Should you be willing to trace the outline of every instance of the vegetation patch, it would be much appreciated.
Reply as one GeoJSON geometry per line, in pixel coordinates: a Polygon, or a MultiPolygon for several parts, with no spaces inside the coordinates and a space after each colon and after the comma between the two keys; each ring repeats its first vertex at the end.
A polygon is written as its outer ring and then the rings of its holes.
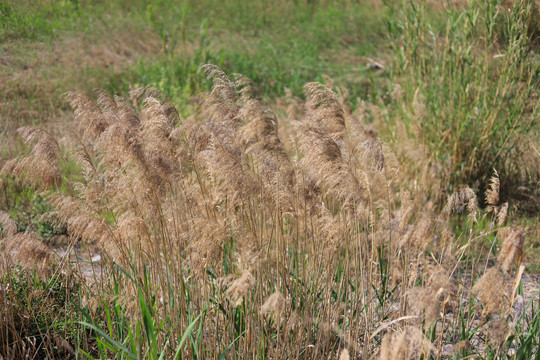
{"type": "Polygon", "coordinates": [[[1,145],[0,150],[0,358],[199,359],[365,358],[372,359],[530,359],[540,346],[538,254],[538,100],[537,9],[532,2],[478,1],[440,5],[432,2],[307,2],[120,0],[111,2],[7,2],[1,5],[0,98],[1,145]]]}

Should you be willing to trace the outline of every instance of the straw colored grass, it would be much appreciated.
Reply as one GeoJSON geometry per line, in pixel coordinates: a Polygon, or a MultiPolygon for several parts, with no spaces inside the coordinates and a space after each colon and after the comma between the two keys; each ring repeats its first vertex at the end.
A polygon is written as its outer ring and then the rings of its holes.
{"type": "MultiPolygon", "coordinates": [[[[512,271],[520,265],[526,229],[504,228],[505,220],[497,213],[499,184],[496,172],[486,196],[490,211],[480,210],[475,193],[467,186],[450,195],[443,210],[414,197],[415,184],[403,176],[392,151],[351,112],[331,88],[319,83],[306,83],[304,108],[290,112],[295,118],[280,117],[259,97],[254,85],[241,75],[232,79],[213,64],[203,67],[214,84],[210,92],[201,95],[201,111],[188,119],[180,117],[173,104],[157,89],[146,87],[132,91],[129,100],[98,90],[95,99],[72,91],[66,95],[74,110],[77,126],[65,129],[61,140],[40,129],[24,128],[19,132],[34,147],[31,153],[8,162],[1,171],[39,189],[56,210],[47,216],[66,227],[73,247],[91,243],[98,247],[103,259],[99,273],[89,278],[80,277],[80,295],[74,298],[82,312],[74,324],[83,324],[77,343],[67,344],[80,353],[131,358],[185,357],[198,358],[333,358],[417,358],[443,355],[446,344],[456,346],[457,352],[488,356],[509,352],[520,341],[527,327],[506,328],[515,315],[512,271]],[[447,219],[464,213],[469,215],[461,218],[473,235],[476,221],[493,217],[492,232],[504,242],[496,259],[468,259],[469,250],[477,241],[487,241],[487,234],[456,241],[447,219]],[[74,177],[61,174],[70,160],[77,162],[79,174],[74,177]],[[287,138],[280,137],[279,126],[294,130],[287,138]],[[484,336],[478,329],[485,325],[496,335],[484,336]],[[464,339],[475,344],[469,348],[458,345],[464,339]]],[[[53,256],[29,234],[16,233],[8,216],[3,215],[2,261],[33,260],[45,276],[45,265],[53,256]]],[[[26,354],[28,341],[3,335],[1,349],[8,357],[26,354]]],[[[57,356],[46,346],[34,353],[57,356]]],[[[78,270],[64,263],[63,272],[73,273],[78,270]]],[[[44,345],[55,337],[40,337],[44,345]]]]}

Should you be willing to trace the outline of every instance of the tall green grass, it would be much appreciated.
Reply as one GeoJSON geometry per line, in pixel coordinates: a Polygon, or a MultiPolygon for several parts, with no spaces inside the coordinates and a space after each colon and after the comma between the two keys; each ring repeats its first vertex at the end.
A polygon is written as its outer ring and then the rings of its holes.
{"type": "Polygon", "coordinates": [[[538,167],[529,168],[522,158],[530,150],[524,145],[538,139],[538,89],[540,84],[539,63],[533,28],[538,13],[532,2],[516,1],[509,6],[507,2],[491,1],[471,1],[462,8],[448,7],[440,14],[433,15],[428,5],[423,1],[404,2],[393,8],[388,19],[388,27],[395,58],[392,79],[403,89],[403,97],[394,101],[391,125],[395,125],[398,119],[404,123],[408,132],[429,149],[431,161],[440,163],[448,171],[450,184],[456,186],[460,183],[478,184],[480,189],[484,189],[489,175],[496,167],[507,190],[517,187],[523,179],[519,175],[526,171],[525,176],[538,176],[538,167]]]}

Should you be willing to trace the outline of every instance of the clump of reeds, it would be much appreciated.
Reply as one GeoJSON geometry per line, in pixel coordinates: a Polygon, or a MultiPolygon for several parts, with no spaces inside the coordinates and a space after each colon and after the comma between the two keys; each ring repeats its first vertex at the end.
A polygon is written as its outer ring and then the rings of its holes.
{"type": "MultiPolygon", "coordinates": [[[[428,340],[453,341],[447,320],[449,311],[457,311],[456,301],[468,301],[454,269],[459,268],[463,249],[456,245],[446,218],[467,211],[475,220],[480,212],[474,191],[467,186],[450,195],[442,217],[434,204],[415,197],[416,187],[409,179],[399,177],[399,164],[390,148],[376,137],[328,86],[312,82],[305,86],[305,109],[294,113],[294,119],[280,118],[260,96],[251,82],[239,75],[233,80],[212,64],[203,68],[214,84],[210,92],[201,95],[202,112],[188,119],[181,118],[171,102],[156,89],[145,87],[131,92],[132,103],[99,90],[96,100],[74,92],[66,95],[75,111],[76,129],[65,130],[62,142],[43,131],[26,129],[21,133],[37,143],[32,154],[8,164],[4,170],[34,185],[45,175],[27,165],[51,163],[55,175],[39,186],[55,209],[48,217],[66,225],[72,243],[97,244],[104,258],[100,275],[85,287],[84,313],[98,320],[101,308],[114,309],[115,319],[106,318],[107,328],[95,330],[99,321],[87,324],[109,345],[128,344],[130,348],[114,350],[127,356],[151,357],[160,352],[173,357],[176,346],[184,357],[231,355],[236,358],[270,357],[275,358],[319,358],[338,353],[342,360],[378,352],[381,359],[426,357],[442,348],[428,340]],[[62,174],[63,157],[76,160],[80,176],[71,177],[62,174]],[[286,141],[279,136],[281,123],[295,130],[286,141]],[[387,322],[386,333],[380,330],[380,322],[387,322]]],[[[521,257],[523,232],[514,229],[506,236],[498,260],[502,267],[489,269],[473,288],[487,315],[502,312],[508,301],[502,286],[504,273],[521,257]]],[[[49,256],[30,234],[14,234],[13,224],[2,214],[4,249],[47,261],[49,256]]],[[[488,196],[491,206],[497,204],[494,181],[488,196]]]]}

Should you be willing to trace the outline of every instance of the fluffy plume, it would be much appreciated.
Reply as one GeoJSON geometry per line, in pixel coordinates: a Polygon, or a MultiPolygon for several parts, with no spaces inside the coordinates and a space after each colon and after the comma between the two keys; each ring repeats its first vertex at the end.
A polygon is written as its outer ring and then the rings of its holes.
{"type": "Polygon", "coordinates": [[[447,349],[443,351],[446,355],[451,356],[456,356],[462,354],[464,354],[472,349],[472,345],[469,340],[462,340],[452,345],[447,345],[447,349]]]}
{"type": "Polygon", "coordinates": [[[490,211],[494,211],[499,201],[499,192],[500,184],[499,177],[498,173],[496,169],[494,169],[494,175],[490,178],[490,182],[489,187],[485,192],[485,198],[488,205],[487,210],[490,211]]]}
{"type": "Polygon", "coordinates": [[[17,229],[17,225],[16,223],[7,212],[1,211],[0,212],[0,239],[5,237],[9,237],[16,234],[18,230],[17,229]]]}
{"type": "Polygon", "coordinates": [[[139,106],[140,104],[148,99],[153,99],[159,103],[159,111],[167,117],[168,121],[171,126],[178,126],[180,123],[180,116],[176,108],[172,102],[163,92],[156,88],[151,86],[146,86],[130,91],[130,97],[133,101],[135,106],[139,106]]]}
{"type": "Polygon", "coordinates": [[[66,145],[74,156],[77,162],[82,168],[84,172],[84,177],[86,181],[90,181],[96,178],[98,173],[92,154],[91,150],[77,134],[69,129],[61,140],[62,144],[66,145]]]}
{"type": "Polygon", "coordinates": [[[211,143],[208,149],[199,154],[199,158],[211,177],[213,183],[216,187],[216,202],[229,200],[234,206],[253,193],[260,193],[260,183],[253,173],[244,166],[244,160],[240,151],[232,141],[232,137],[220,126],[215,124],[208,124],[209,132],[212,134],[211,143]]]}
{"type": "Polygon", "coordinates": [[[490,342],[494,344],[500,345],[505,340],[508,329],[509,331],[508,323],[505,319],[497,318],[498,319],[493,319],[488,322],[487,326],[487,330],[490,342]]]}
{"type": "Polygon", "coordinates": [[[483,309],[482,314],[489,315],[502,311],[507,304],[507,290],[505,286],[504,279],[500,271],[497,267],[492,267],[486,271],[484,275],[477,281],[472,290],[473,294],[477,296],[483,305],[483,309]]]}
{"type": "Polygon", "coordinates": [[[346,206],[351,207],[356,206],[359,211],[362,207],[362,203],[367,199],[368,187],[363,176],[359,178],[344,158],[343,151],[348,152],[344,139],[346,135],[345,130],[345,121],[344,112],[334,93],[329,88],[317,83],[310,83],[305,86],[307,100],[306,119],[297,125],[300,147],[304,155],[300,165],[307,177],[315,179],[317,186],[323,188],[326,196],[331,196],[340,201],[346,206]]]}
{"type": "Polygon", "coordinates": [[[401,238],[399,240],[399,246],[402,248],[408,247],[411,250],[424,250],[432,242],[433,238],[433,231],[435,223],[431,217],[424,215],[420,219],[417,223],[411,226],[407,226],[403,231],[401,238]]]}
{"type": "Polygon", "coordinates": [[[293,197],[295,190],[295,172],[285,148],[278,136],[277,123],[277,119],[275,115],[265,104],[258,100],[248,99],[240,111],[240,115],[243,120],[244,125],[238,130],[238,141],[247,154],[252,154],[258,159],[263,182],[265,182],[267,193],[271,194],[275,202],[280,204],[285,209],[291,212],[293,204],[293,197]]]}
{"type": "MultiPolygon", "coordinates": [[[[223,240],[229,236],[228,227],[226,223],[211,219],[201,215],[194,218],[191,225],[198,230],[194,233],[190,227],[185,229],[185,231],[182,235],[188,245],[191,257],[191,261],[194,267],[201,269],[205,268],[216,262],[223,255],[223,240]]],[[[252,275],[248,274],[242,274],[248,277],[252,275]]]]}
{"type": "Polygon", "coordinates": [[[518,227],[512,227],[508,228],[499,229],[498,236],[503,239],[502,246],[497,258],[497,261],[503,271],[508,271],[515,262],[520,263],[523,252],[523,246],[526,233],[525,229],[518,227]]]}
{"type": "Polygon", "coordinates": [[[348,350],[345,348],[343,349],[342,349],[339,356],[339,360],[348,360],[350,359],[350,355],[348,350]]]}
{"type": "Polygon", "coordinates": [[[233,76],[235,80],[235,86],[239,95],[240,99],[239,100],[244,103],[254,100],[261,100],[261,93],[260,89],[256,86],[252,80],[240,74],[235,73],[233,76]]]}
{"type": "Polygon", "coordinates": [[[318,214],[317,221],[318,228],[322,236],[325,241],[325,248],[332,251],[340,248],[341,242],[340,242],[345,234],[345,230],[343,224],[339,222],[339,219],[334,218],[331,213],[326,206],[322,203],[321,205],[316,207],[316,213],[318,214]]]}
{"type": "Polygon", "coordinates": [[[486,211],[495,213],[495,223],[499,226],[503,225],[507,218],[509,205],[508,202],[498,205],[499,201],[499,196],[500,184],[498,172],[494,168],[494,175],[490,179],[489,188],[485,192],[485,198],[488,205],[486,211]]]}
{"type": "Polygon", "coordinates": [[[18,233],[4,239],[0,245],[5,253],[10,255],[14,259],[22,264],[26,268],[31,269],[35,268],[43,275],[48,273],[48,263],[52,253],[49,247],[39,240],[39,235],[35,233],[18,233]]]}
{"type": "Polygon", "coordinates": [[[506,202],[496,208],[496,216],[497,224],[498,226],[502,226],[505,222],[508,216],[508,212],[509,204],[510,203],[506,202]]]}
{"type": "Polygon", "coordinates": [[[312,81],[304,86],[304,90],[306,94],[307,100],[306,106],[309,119],[316,127],[325,130],[334,141],[343,140],[345,133],[345,122],[344,111],[335,94],[331,89],[326,86],[312,81]]]}
{"type": "Polygon", "coordinates": [[[171,181],[173,177],[178,176],[179,170],[178,164],[176,159],[174,146],[170,136],[173,130],[174,123],[167,115],[168,108],[161,103],[158,99],[151,97],[147,97],[145,101],[145,105],[141,115],[141,120],[142,128],[141,135],[143,139],[143,144],[145,160],[151,171],[157,174],[165,182],[171,181]]]}
{"type": "Polygon", "coordinates": [[[429,355],[434,349],[433,345],[425,336],[420,329],[413,327],[407,327],[409,328],[385,335],[383,339],[380,351],[379,360],[408,359],[417,359],[429,356],[429,355]]]}
{"type": "Polygon", "coordinates": [[[360,146],[363,151],[363,159],[365,164],[370,168],[377,171],[383,171],[385,164],[385,160],[384,156],[383,149],[379,141],[375,137],[371,137],[366,140],[362,142],[360,146]]]}
{"type": "Polygon", "coordinates": [[[384,336],[382,342],[379,356],[379,360],[405,359],[407,349],[407,345],[405,336],[405,332],[399,332],[394,334],[390,333],[384,336]]]}
{"type": "Polygon", "coordinates": [[[275,322],[280,322],[285,308],[285,299],[283,295],[279,292],[275,292],[271,295],[270,295],[263,305],[261,307],[261,313],[266,316],[272,316],[275,322]]]}
{"type": "Polygon", "coordinates": [[[333,139],[324,132],[308,124],[300,124],[298,128],[300,132],[300,147],[305,155],[300,164],[308,176],[312,177],[317,180],[317,186],[324,186],[327,195],[334,196],[345,204],[359,204],[363,198],[362,191],[365,185],[361,184],[351,170],[344,161],[339,147],[333,139]]]}
{"type": "Polygon", "coordinates": [[[440,311],[444,308],[444,304],[448,303],[450,296],[455,291],[455,287],[443,270],[432,275],[428,283],[425,287],[416,287],[410,290],[408,294],[408,299],[409,305],[413,314],[419,316],[424,315],[428,327],[439,318],[440,311]]]}
{"type": "Polygon", "coordinates": [[[58,186],[62,180],[62,176],[60,170],[60,163],[61,151],[59,143],[48,131],[42,129],[30,127],[18,128],[18,133],[22,136],[27,144],[34,144],[32,152],[30,155],[17,158],[6,163],[1,171],[10,173],[21,179],[26,183],[37,188],[44,190],[54,186],[58,186]]]}
{"type": "Polygon", "coordinates": [[[237,105],[238,95],[235,83],[229,79],[223,71],[214,65],[209,64],[203,66],[208,78],[213,80],[213,86],[211,92],[202,95],[205,105],[205,112],[209,115],[211,120],[224,126],[231,129],[235,129],[241,124],[241,120],[237,116],[240,107],[237,105]]]}
{"type": "Polygon", "coordinates": [[[74,110],[75,119],[78,123],[79,130],[82,134],[83,138],[98,138],[105,130],[109,125],[109,121],[104,115],[101,109],[95,102],[85,95],[75,92],[67,92],[66,96],[71,106],[74,110]]]}
{"type": "Polygon", "coordinates": [[[252,274],[248,271],[244,271],[240,277],[237,280],[233,281],[227,290],[226,293],[229,297],[233,306],[239,306],[248,292],[255,284],[255,279],[252,274]]]}
{"type": "Polygon", "coordinates": [[[147,224],[141,216],[137,216],[133,211],[127,211],[118,217],[116,231],[115,230],[116,236],[121,244],[130,244],[136,248],[141,248],[146,253],[150,253],[156,244],[154,242],[150,234],[147,224]]]}

